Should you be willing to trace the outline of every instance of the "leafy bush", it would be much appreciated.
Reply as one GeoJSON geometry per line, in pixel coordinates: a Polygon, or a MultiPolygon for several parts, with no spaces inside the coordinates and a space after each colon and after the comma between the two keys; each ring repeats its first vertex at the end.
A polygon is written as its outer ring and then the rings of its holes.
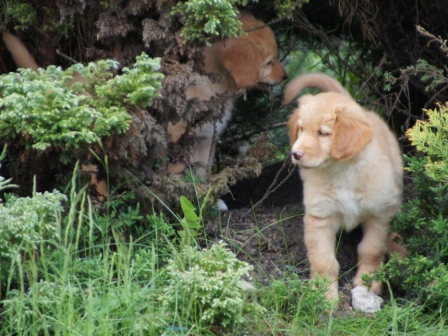
{"type": "MultiPolygon", "coordinates": [[[[124,67],[122,70],[122,74],[114,77],[103,84],[95,86],[96,93],[101,99],[101,104],[108,107],[113,106],[122,106],[126,103],[142,107],[147,107],[151,106],[155,98],[161,97],[160,91],[163,78],[163,74],[159,72],[160,68],[160,58],[150,58],[144,52],[141,55],[136,57],[136,62],[132,68],[124,67]]],[[[88,76],[89,72],[84,75],[88,76]]]]}
{"type": "Polygon", "coordinates": [[[394,287],[398,287],[402,290],[406,291],[406,295],[411,298],[419,304],[424,305],[428,308],[445,311],[448,307],[448,268],[446,264],[437,262],[419,254],[415,254],[410,257],[402,259],[395,254],[383,268],[379,277],[383,281],[389,281],[394,287]]]}
{"type": "MultiPolygon", "coordinates": [[[[15,274],[8,265],[11,263],[22,263],[24,258],[31,258],[39,251],[39,247],[46,241],[50,239],[60,239],[61,232],[58,223],[63,211],[63,205],[67,200],[66,196],[55,190],[56,191],[41,193],[33,192],[32,197],[19,198],[14,196],[8,195],[6,202],[0,204],[0,216],[1,220],[0,225],[0,286],[8,277],[11,282],[15,274]]],[[[1,189],[15,186],[0,176],[1,185],[1,189]]]]}
{"type": "Polygon", "coordinates": [[[39,243],[59,235],[58,229],[55,224],[58,217],[60,217],[63,209],[62,204],[66,199],[66,196],[55,190],[51,193],[47,192],[43,193],[34,193],[32,197],[28,197],[22,198],[12,197],[4,204],[0,204],[0,216],[2,219],[0,225],[0,256],[14,257],[25,251],[36,250],[39,243]]]}
{"type": "Polygon", "coordinates": [[[4,21],[1,24],[6,25],[9,21],[16,22],[15,29],[24,30],[37,23],[38,16],[37,12],[33,6],[25,2],[18,1],[12,0],[5,0],[7,1],[2,1],[1,8],[4,21]]]}
{"type": "Polygon", "coordinates": [[[243,34],[241,22],[238,19],[238,10],[235,5],[247,5],[248,0],[218,0],[213,2],[201,0],[189,0],[185,2],[180,2],[174,7],[173,12],[185,16],[185,25],[180,35],[189,40],[200,40],[210,44],[210,35],[224,37],[235,37],[243,34]]]}
{"type": "Polygon", "coordinates": [[[125,131],[129,124],[130,120],[129,116],[121,111],[117,114],[108,115],[91,107],[87,96],[77,94],[66,85],[71,75],[55,66],[51,66],[37,74],[29,69],[20,69],[19,74],[10,73],[1,77],[0,89],[5,94],[0,100],[3,110],[0,116],[0,136],[4,139],[9,141],[23,144],[27,147],[37,149],[42,151],[51,146],[70,150],[84,144],[89,144],[100,141],[101,136],[108,135],[113,130],[120,132],[125,131]]]}
{"type": "Polygon", "coordinates": [[[193,325],[197,324],[213,326],[231,327],[246,321],[245,314],[252,312],[251,319],[264,311],[262,307],[255,303],[248,302],[247,297],[248,290],[253,288],[250,283],[241,278],[248,276],[253,267],[245,262],[239,261],[223,242],[211,246],[209,249],[198,250],[190,246],[186,246],[182,252],[168,263],[167,268],[169,283],[162,297],[163,304],[167,307],[172,315],[173,322],[180,324],[187,323],[193,325]],[[180,317],[180,321],[177,320],[176,316],[180,317]]]}
{"type": "Polygon", "coordinates": [[[448,224],[447,220],[448,216],[448,185],[435,180],[431,178],[427,175],[425,167],[427,163],[427,157],[417,154],[412,157],[406,157],[408,168],[412,173],[413,184],[411,188],[406,190],[409,195],[407,200],[402,206],[401,210],[397,215],[394,222],[393,229],[406,238],[406,245],[411,253],[416,253],[427,256],[432,260],[443,262],[448,262],[448,237],[444,234],[448,228],[448,224]]]}
{"type": "MultiPolygon", "coordinates": [[[[218,0],[214,1],[200,0],[190,0],[183,2],[179,2],[173,9],[173,14],[179,14],[183,16],[185,21],[184,29],[182,29],[181,36],[190,41],[196,40],[203,41],[209,44],[211,39],[210,36],[229,37],[235,37],[244,34],[241,28],[241,22],[238,20],[239,10],[236,6],[242,7],[247,6],[251,2],[258,2],[258,0],[218,0]]],[[[304,3],[308,3],[310,0],[276,0],[273,4],[279,17],[291,17],[296,7],[301,7],[304,3]]]]}
{"type": "Polygon", "coordinates": [[[404,236],[409,237],[407,244],[411,252],[418,253],[427,256],[435,262],[448,262],[448,239],[444,234],[448,228],[448,153],[446,149],[448,142],[448,110],[446,106],[439,104],[439,110],[427,110],[429,119],[425,121],[418,121],[415,126],[407,131],[407,135],[419,152],[411,157],[406,157],[408,168],[412,173],[413,185],[412,189],[408,190],[409,196],[401,211],[396,217],[395,226],[404,236]]]}
{"type": "Polygon", "coordinates": [[[19,69],[19,73],[11,73],[0,76],[0,90],[3,94],[0,100],[2,111],[0,115],[0,137],[6,142],[41,151],[52,149],[62,153],[61,158],[63,162],[68,162],[74,149],[82,148],[90,144],[99,143],[103,137],[126,132],[129,128],[132,119],[126,108],[126,104],[132,104],[143,107],[149,106],[154,98],[158,97],[163,75],[158,72],[160,59],[149,59],[147,55],[143,54],[138,57],[133,69],[123,68],[123,74],[112,78],[111,69],[116,68],[117,62],[104,60],[84,66],[78,63],[64,71],[55,66],[50,66],[46,69],[39,69],[39,74],[29,69],[19,69]],[[71,86],[74,73],[81,74],[88,83],[78,82],[71,86]]]}
{"type": "Polygon", "coordinates": [[[447,163],[448,157],[447,147],[448,143],[448,107],[440,104],[438,110],[427,110],[428,120],[424,121],[418,121],[415,126],[407,131],[407,135],[419,152],[411,157],[406,157],[408,168],[412,173],[413,182],[412,187],[407,189],[408,198],[395,220],[393,229],[406,237],[406,244],[411,256],[402,260],[395,256],[385,265],[379,275],[382,280],[391,282],[397,288],[405,291],[407,296],[416,300],[420,303],[435,309],[446,307],[447,298],[448,252],[448,238],[446,234],[448,230],[448,167],[447,163]]]}
{"type": "Polygon", "coordinates": [[[447,149],[448,139],[448,105],[439,104],[438,109],[430,110],[425,110],[428,117],[427,121],[418,120],[414,127],[410,128],[407,132],[407,134],[412,143],[417,149],[419,151],[426,154],[425,161],[425,173],[434,180],[446,183],[448,182],[448,153],[447,149]]]}

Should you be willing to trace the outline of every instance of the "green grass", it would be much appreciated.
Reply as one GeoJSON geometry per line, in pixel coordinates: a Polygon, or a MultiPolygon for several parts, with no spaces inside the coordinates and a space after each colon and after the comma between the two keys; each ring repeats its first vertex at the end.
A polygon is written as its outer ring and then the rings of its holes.
{"type": "MultiPolygon", "coordinates": [[[[1,242],[1,290],[0,335],[7,335],[262,335],[448,335],[446,312],[429,310],[425,305],[392,298],[382,310],[373,315],[343,310],[327,302],[322,294],[324,283],[312,284],[292,272],[285,272],[282,278],[269,280],[267,284],[248,283],[242,275],[250,274],[251,266],[238,260],[225,244],[217,245],[208,240],[208,249],[200,248],[195,242],[200,225],[195,221],[196,232],[191,240],[179,239],[163,214],[153,214],[144,218],[134,209],[119,203],[113,204],[103,213],[93,207],[84,189],[77,189],[75,176],[63,208],[49,207],[53,213],[44,213],[41,206],[33,208],[28,203],[26,211],[36,211],[39,225],[32,228],[42,236],[32,244],[24,240],[14,240],[14,246],[1,242]],[[39,231],[41,226],[55,229],[45,233],[39,231]]],[[[187,208],[184,213],[185,219],[199,221],[204,219],[194,216],[195,209],[187,208]]],[[[260,230],[253,234],[262,240],[264,232],[260,230]]],[[[4,204],[6,208],[12,207],[11,200],[4,204]]],[[[224,222],[222,232],[227,230],[224,222]]]]}

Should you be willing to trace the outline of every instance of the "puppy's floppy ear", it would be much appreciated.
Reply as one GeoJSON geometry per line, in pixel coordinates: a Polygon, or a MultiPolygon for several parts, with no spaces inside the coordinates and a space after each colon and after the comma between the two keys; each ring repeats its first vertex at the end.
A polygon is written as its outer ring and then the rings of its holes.
{"type": "Polygon", "coordinates": [[[231,43],[225,48],[223,56],[223,66],[232,76],[236,84],[238,89],[247,89],[256,85],[259,79],[259,72],[262,61],[255,45],[246,39],[240,39],[231,43]]]}
{"type": "Polygon", "coordinates": [[[298,123],[299,115],[297,111],[291,115],[288,120],[287,125],[289,133],[291,147],[294,144],[298,137],[298,130],[299,126],[298,123]]]}
{"type": "Polygon", "coordinates": [[[364,115],[350,112],[348,107],[347,107],[336,110],[336,119],[331,142],[331,156],[336,159],[341,160],[353,157],[364,149],[367,144],[371,142],[372,138],[372,126],[369,120],[364,115]]]}

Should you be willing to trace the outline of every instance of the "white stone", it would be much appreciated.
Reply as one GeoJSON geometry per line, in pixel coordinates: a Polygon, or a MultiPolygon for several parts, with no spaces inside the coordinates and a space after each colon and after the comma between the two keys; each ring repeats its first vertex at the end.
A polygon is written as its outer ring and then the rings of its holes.
{"type": "Polygon", "coordinates": [[[381,309],[381,307],[384,301],[381,297],[369,291],[363,287],[357,286],[351,290],[352,302],[352,307],[357,310],[359,310],[365,313],[373,313],[381,309]]]}
{"type": "Polygon", "coordinates": [[[229,210],[227,205],[226,204],[222,199],[218,199],[217,203],[216,205],[218,210],[221,211],[227,211],[229,210]]]}

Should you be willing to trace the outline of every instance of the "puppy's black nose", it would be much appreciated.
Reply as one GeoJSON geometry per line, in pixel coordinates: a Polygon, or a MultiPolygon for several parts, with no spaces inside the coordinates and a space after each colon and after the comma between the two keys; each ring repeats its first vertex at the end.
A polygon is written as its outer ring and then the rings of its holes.
{"type": "Polygon", "coordinates": [[[285,72],[282,79],[285,80],[288,78],[288,74],[285,72]]]}
{"type": "Polygon", "coordinates": [[[294,151],[290,154],[295,158],[293,159],[300,160],[301,160],[302,156],[303,158],[304,153],[302,153],[304,152],[294,151]]]}

